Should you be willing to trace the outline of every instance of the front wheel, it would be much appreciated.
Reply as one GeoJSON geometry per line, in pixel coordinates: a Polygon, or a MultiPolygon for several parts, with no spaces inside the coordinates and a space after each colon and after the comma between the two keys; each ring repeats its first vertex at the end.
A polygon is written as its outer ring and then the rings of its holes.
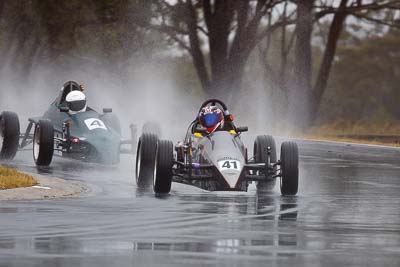
{"type": "Polygon", "coordinates": [[[144,187],[151,186],[153,178],[154,170],[154,165],[156,154],[156,150],[158,139],[157,135],[149,133],[143,133],[139,139],[137,148],[136,161],[136,183],[138,187],[144,187]]]}
{"type": "Polygon", "coordinates": [[[166,194],[170,192],[172,181],[173,171],[172,173],[173,161],[173,142],[165,140],[160,140],[157,146],[156,159],[154,173],[154,180],[153,187],[155,193],[166,194]]]}
{"type": "Polygon", "coordinates": [[[33,140],[33,157],[35,162],[37,166],[49,166],[52,160],[54,151],[54,130],[53,126],[50,121],[46,120],[40,120],[38,124],[36,124],[33,140]]]}
{"type": "Polygon", "coordinates": [[[298,145],[294,142],[283,142],[281,146],[281,193],[283,195],[296,195],[298,191],[298,181],[299,177],[298,170],[298,166],[299,162],[298,157],[298,145]]]}
{"type": "Polygon", "coordinates": [[[19,144],[20,126],[18,117],[16,113],[7,111],[3,111],[0,116],[0,159],[4,159],[9,160],[13,159],[16,155],[19,144]]]}

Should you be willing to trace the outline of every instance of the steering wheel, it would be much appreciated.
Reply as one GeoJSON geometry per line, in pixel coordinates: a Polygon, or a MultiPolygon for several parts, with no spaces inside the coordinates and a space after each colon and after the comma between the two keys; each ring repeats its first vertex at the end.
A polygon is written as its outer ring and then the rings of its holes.
{"type": "Polygon", "coordinates": [[[225,103],[220,100],[216,99],[211,99],[204,101],[200,108],[198,113],[200,113],[202,109],[203,108],[210,105],[214,105],[218,104],[222,107],[222,111],[224,112],[225,115],[225,111],[228,111],[228,109],[225,103]]]}

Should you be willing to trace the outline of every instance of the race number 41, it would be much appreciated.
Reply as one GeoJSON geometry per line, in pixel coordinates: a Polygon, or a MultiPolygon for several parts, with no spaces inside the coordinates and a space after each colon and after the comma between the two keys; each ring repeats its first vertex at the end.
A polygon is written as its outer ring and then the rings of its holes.
{"type": "Polygon", "coordinates": [[[221,170],[240,170],[240,161],[236,160],[223,160],[218,162],[219,168],[221,170]]]}

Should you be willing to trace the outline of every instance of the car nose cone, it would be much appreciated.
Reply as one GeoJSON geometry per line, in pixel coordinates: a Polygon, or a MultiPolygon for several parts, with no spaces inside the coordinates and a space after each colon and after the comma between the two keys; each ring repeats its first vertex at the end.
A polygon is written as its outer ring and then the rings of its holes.
{"type": "Polygon", "coordinates": [[[222,175],[226,182],[227,182],[231,189],[234,189],[236,186],[240,176],[241,172],[235,171],[225,171],[221,173],[223,174],[222,175]]]}

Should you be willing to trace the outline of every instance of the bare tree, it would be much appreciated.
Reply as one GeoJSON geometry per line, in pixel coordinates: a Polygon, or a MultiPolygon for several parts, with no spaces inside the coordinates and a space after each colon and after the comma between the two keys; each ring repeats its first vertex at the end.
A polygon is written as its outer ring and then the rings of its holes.
{"type": "Polygon", "coordinates": [[[1,1],[0,4],[0,19],[1,21],[3,11],[4,9],[4,5],[5,1],[1,1]]]}
{"type": "Polygon", "coordinates": [[[218,96],[235,94],[240,90],[245,66],[248,59],[255,46],[263,39],[282,26],[291,22],[289,18],[270,20],[270,23],[266,23],[273,10],[285,2],[281,0],[240,0],[236,1],[222,0],[218,1],[204,0],[179,0],[176,4],[172,4],[168,1],[153,1],[157,23],[151,27],[162,32],[189,52],[203,88],[209,96],[218,96]]]}
{"type": "Polygon", "coordinates": [[[383,13],[380,11],[395,10],[400,10],[400,0],[394,0],[367,1],[357,0],[340,0],[340,2],[319,0],[308,0],[300,1],[295,1],[297,15],[295,33],[295,59],[293,68],[294,80],[292,86],[283,88],[284,92],[290,89],[289,95],[289,106],[294,117],[294,121],[300,123],[299,128],[307,128],[315,121],[322,98],[327,86],[339,39],[347,17],[352,16],[367,22],[380,24],[393,27],[397,26],[393,19],[382,18],[377,15],[383,13]],[[312,67],[313,62],[312,53],[312,32],[315,25],[322,20],[329,21],[329,29],[326,37],[321,61],[317,68],[316,76],[313,78],[312,67]],[[326,18],[331,15],[331,19],[326,18]]]}
{"type": "Polygon", "coordinates": [[[147,24],[151,12],[149,1],[143,0],[129,0],[99,1],[91,0],[54,2],[50,0],[16,0],[14,1],[0,1],[0,27],[4,29],[0,53],[2,60],[0,67],[8,66],[15,73],[22,74],[21,77],[28,78],[35,64],[42,65],[48,65],[64,70],[82,63],[101,65],[101,67],[107,67],[119,74],[126,69],[134,53],[150,49],[153,45],[147,41],[146,30],[132,26],[132,21],[140,20],[147,24]]]}
{"type": "Polygon", "coordinates": [[[0,53],[2,60],[0,67],[4,68],[7,64],[11,72],[20,72],[24,78],[29,74],[30,66],[40,44],[39,31],[39,22],[36,20],[32,1],[25,2],[19,1],[6,1],[1,3],[0,7],[0,11],[3,15],[0,21],[4,30],[2,44],[2,50],[0,53]],[[22,65],[21,62],[27,63],[22,65]]]}
{"type": "MultiPolygon", "coordinates": [[[[381,24],[393,27],[399,27],[393,20],[389,21],[381,18],[374,18],[375,15],[388,10],[400,10],[400,0],[379,0],[375,1],[355,0],[341,0],[338,7],[326,6],[322,6],[322,10],[316,13],[315,20],[323,18],[326,14],[333,14],[333,18],[331,22],[321,64],[320,64],[310,100],[310,115],[307,124],[310,125],[315,121],[321,100],[326,89],[335,54],[336,54],[337,44],[339,39],[347,17],[352,16],[361,20],[381,24]]],[[[321,8],[317,6],[314,8],[321,8]]]]}
{"type": "MultiPolygon", "coordinates": [[[[326,45],[321,64],[319,68],[318,73],[315,84],[313,88],[312,93],[310,100],[310,116],[308,119],[308,124],[310,124],[315,120],[322,97],[327,85],[331,68],[336,51],[338,41],[345,21],[347,16],[348,16],[347,9],[348,0],[341,0],[340,4],[338,8],[335,13],[330,26],[326,45]]],[[[361,3],[356,4],[360,5],[361,3]]]]}
{"type": "Polygon", "coordinates": [[[298,127],[302,127],[304,120],[308,122],[309,110],[309,102],[311,94],[310,87],[311,89],[312,75],[312,47],[311,43],[313,27],[313,10],[314,0],[302,0],[297,2],[297,15],[295,35],[296,36],[294,70],[294,85],[292,86],[289,99],[291,112],[298,127]]]}

